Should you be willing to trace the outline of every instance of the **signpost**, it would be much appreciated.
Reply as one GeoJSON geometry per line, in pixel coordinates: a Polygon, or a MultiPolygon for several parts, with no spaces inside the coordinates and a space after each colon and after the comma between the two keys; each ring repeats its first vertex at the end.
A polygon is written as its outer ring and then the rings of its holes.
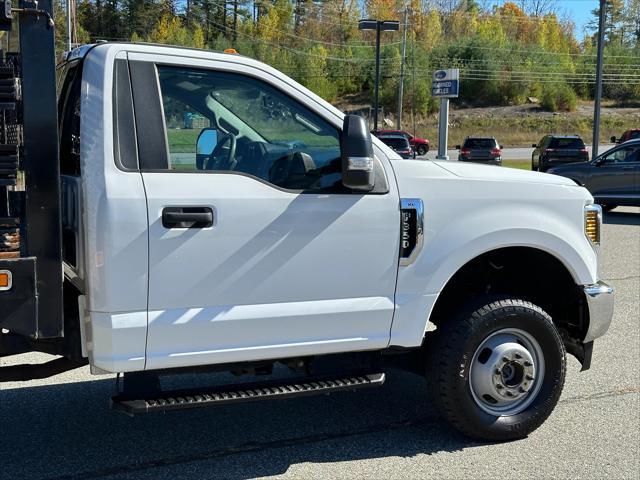
{"type": "Polygon", "coordinates": [[[434,72],[432,83],[432,97],[436,98],[440,98],[438,154],[435,159],[445,160],[449,160],[447,153],[448,127],[449,98],[457,98],[459,91],[459,69],[447,69],[445,70],[438,70],[434,72]]]}

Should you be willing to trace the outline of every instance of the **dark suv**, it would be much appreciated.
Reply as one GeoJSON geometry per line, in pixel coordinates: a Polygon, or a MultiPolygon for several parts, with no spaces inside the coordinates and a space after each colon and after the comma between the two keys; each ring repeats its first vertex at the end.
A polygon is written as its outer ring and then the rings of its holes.
{"type": "Polygon", "coordinates": [[[460,150],[458,161],[466,161],[497,165],[502,165],[502,146],[500,146],[495,138],[491,137],[467,137],[462,146],[457,145],[456,149],[460,150]]]}
{"type": "Polygon", "coordinates": [[[383,135],[379,134],[378,138],[397,153],[404,159],[409,159],[416,158],[416,154],[410,144],[408,139],[402,135],[383,135]]]}
{"type": "Polygon", "coordinates": [[[583,140],[578,136],[562,135],[547,135],[542,138],[538,144],[532,144],[533,148],[531,170],[544,172],[554,166],[567,163],[584,162],[589,160],[589,155],[583,140]]]}
{"type": "Polygon", "coordinates": [[[549,168],[548,173],[565,176],[588,189],[593,196],[596,202],[602,205],[604,210],[609,210],[619,205],[634,206],[640,206],[640,139],[628,141],[615,147],[600,155],[590,162],[575,163],[549,168]]]}

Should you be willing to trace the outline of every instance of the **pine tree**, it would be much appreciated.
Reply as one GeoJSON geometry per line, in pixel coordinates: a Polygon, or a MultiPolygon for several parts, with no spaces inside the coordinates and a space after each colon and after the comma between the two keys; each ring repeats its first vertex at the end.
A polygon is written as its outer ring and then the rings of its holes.
{"type": "MultiPolygon", "coordinates": [[[[623,37],[623,27],[622,22],[624,18],[624,0],[607,0],[605,3],[604,20],[605,40],[605,44],[618,43],[622,43],[623,37]]],[[[600,8],[592,10],[592,14],[595,18],[588,24],[588,28],[593,31],[597,38],[598,25],[599,25],[600,8]]]]}

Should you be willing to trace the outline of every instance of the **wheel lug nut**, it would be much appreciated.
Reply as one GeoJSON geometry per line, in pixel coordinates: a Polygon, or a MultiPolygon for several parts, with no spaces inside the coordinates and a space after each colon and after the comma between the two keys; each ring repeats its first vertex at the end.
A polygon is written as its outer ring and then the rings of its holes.
{"type": "Polygon", "coordinates": [[[501,370],[498,368],[497,367],[494,371],[494,372],[496,375],[500,375],[501,374],[501,370]]]}

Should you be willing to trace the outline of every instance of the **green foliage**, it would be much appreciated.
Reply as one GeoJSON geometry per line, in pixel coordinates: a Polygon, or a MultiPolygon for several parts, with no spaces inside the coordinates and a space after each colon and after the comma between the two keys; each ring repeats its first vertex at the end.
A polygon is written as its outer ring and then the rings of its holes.
{"type": "MultiPolygon", "coordinates": [[[[400,19],[396,0],[326,0],[319,2],[302,0],[78,0],[78,40],[127,39],[165,43],[217,50],[234,48],[242,54],[272,65],[331,102],[352,93],[361,99],[372,98],[374,84],[375,32],[357,30],[357,20],[362,17],[400,19]]],[[[455,2],[425,2],[411,0],[404,88],[404,112],[413,115],[423,115],[436,111],[437,103],[430,96],[431,77],[435,69],[457,67],[461,69],[461,96],[455,103],[471,105],[509,105],[523,103],[528,96],[540,97],[551,111],[575,109],[576,98],[594,98],[595,44],[590,36],[581,45],[576,41],[570,21],[561,19],[551,3],[515,1],[503,2],[497,7],[487,7],[485,2],[466,0],[455,2]]],[[[640,0],[608,1],[604,96],[622,103],[640,103],[640,0]]],[[[398,93],[402,32],[382,32],[380,103],[388,110],[395,111],[398,93]]],[[[57,21],[56,37],[58,48],[64,49],[66,22],[57,21]]],[[[56,18],[64,17],[61,0],[56,0],[56,18]]]]}
{"type": "Polygon", "coordinates": [[[547,110],[552,112],[563,111],[571,111],[575,110],[577,102],[577,97],[575,93],[568,85],[564,84],[550,83],[544,86],[540,103],[542,107],[547,110]]]}

